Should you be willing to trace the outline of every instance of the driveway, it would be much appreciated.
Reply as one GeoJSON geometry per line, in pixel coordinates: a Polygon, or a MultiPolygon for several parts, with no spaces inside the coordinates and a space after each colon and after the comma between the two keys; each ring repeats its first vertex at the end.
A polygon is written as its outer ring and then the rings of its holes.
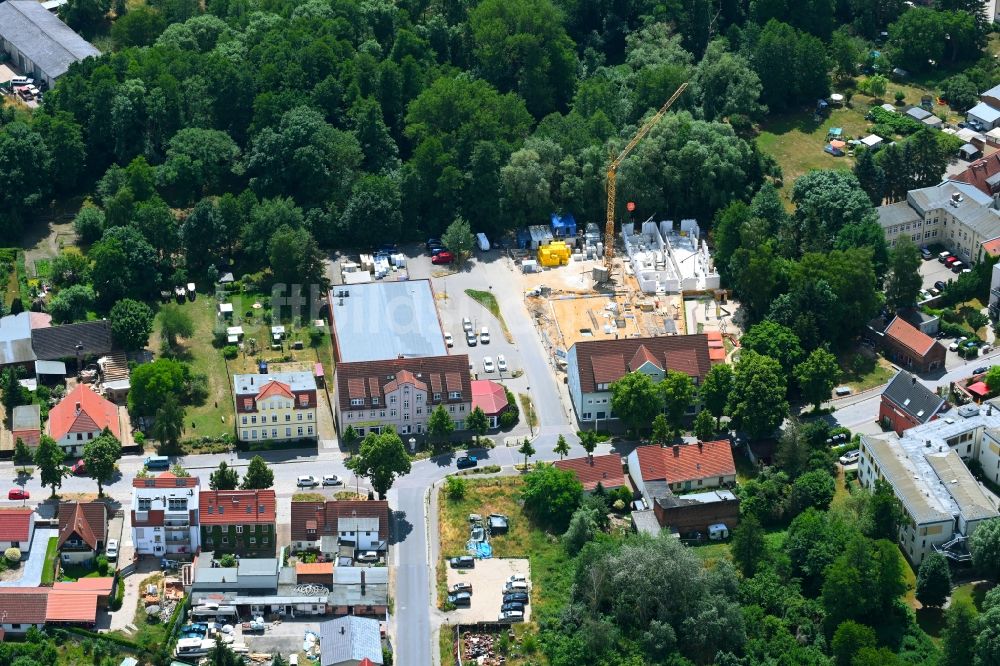
{"type": "Polygon", "coordinates": [[[922,278],[922,288],[927,289],[934,287],[935,281],[942,281],[946,283],[959,277],[936,258],[923,261],[918,271],[922,278]]]}
{"type": "Polygon", "coordinates": [[[28,560],[22,562],[21,567],[23,571],[21,578],[17,580],[0,583],[0,587],[36,587],[40,585],[47,547],[50,538],[58,537],[58,529],[48,528],[36,528],[34,534],[28,560]]]}

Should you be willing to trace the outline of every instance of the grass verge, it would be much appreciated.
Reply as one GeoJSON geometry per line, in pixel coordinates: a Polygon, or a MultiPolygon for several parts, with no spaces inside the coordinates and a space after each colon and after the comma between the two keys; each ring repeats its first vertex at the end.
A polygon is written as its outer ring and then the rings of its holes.
{"type": "Polygon", "coordinates": [[[538,418],[532,402],[531,397],[527,394],[519,394],[519,398],[521,405],[521,410],[529,426],[533,429],[538,426],[538,418]]]}
{"type": "Polygon", "coordinates": [[[47,545],[41,578],[41,585],[46,586],[50,586],[53,584],[55,575],[55,562],[58,557],[58,537],[51,537],[47,545]]]}
{"type": "Polygon", "coordinates": [[[465,292],[468,296],[479,303],[489,311],[498,321],[505,337],[509,343],[513,344],[513,337],[509,331],[501,312],[497,300],[492,292],[470,289],[466,289],[465,292]]]}
{"type": "Polygon", "coordinates": [[[510,528],[507,534],[495,536],[491,541],[494,557],[511,558],[525,558],[529,559],[532,582],[532,624],[540,617],[562,607],[568,598],[572,579],[572,561],[563,548],[557,535],[551,534],[535,526],[523,512],[520,497],[524,483],[523,479],[514,477],[483,479],[469,479],[465,496],[459,500],[450,500],[444,493],[440,493],[439,516],[440,544],[441,557],[437,565],[437,580],[439,600],[444,600],[446,589],[446,558],[466,554],[466,543],[468,539],[468,515],[473,512],[482,515],[501,513],[510,517],[510,528]]]}

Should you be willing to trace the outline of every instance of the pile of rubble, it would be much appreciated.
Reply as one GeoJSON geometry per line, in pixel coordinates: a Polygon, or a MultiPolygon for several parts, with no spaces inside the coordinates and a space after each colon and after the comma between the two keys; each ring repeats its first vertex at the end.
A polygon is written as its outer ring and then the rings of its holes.
{"type": "Polygon", "coordinates": [[[501,666],[506,663],[505,657],[498,655],[494,648],[500,635],[494,634],[481,634],[466,632],[463,636],[462,642],[463,652],[463,663],[474,663],[480,666],[501,666]]]}

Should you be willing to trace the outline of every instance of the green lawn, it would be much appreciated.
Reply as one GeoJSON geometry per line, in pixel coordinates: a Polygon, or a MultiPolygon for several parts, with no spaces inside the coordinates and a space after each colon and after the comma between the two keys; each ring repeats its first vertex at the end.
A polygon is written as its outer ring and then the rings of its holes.
{"type": "MultiPolygon", "coordinates": [[[[708,565],[717,560],[730,558],[730,541],[722,542],[707,542],[700,544],[690,546],[695,554],[708,565]]],[[[787,529],[782,529],[778,530],[768,530],[764,538],[768,551],[775,552],[782,548],[787,533],[787,529]]]]}
{"type": "Polygon", "coordinates": [[[876,356],[869,350],[857,349],[840,355],[838,360],[842,372],[840,383],[849,386],[855,393],[879,386],[888,382],[895,373],[890,363],[880,356],[876,356]]]}
{"type": "Polygon", "coordinates": [[[484,307],[498,320],[505,338],[512,344],[513,340],[501,312],[497,301],[494,295],[491,291],[485,291],[470,289],[466,289],[465,293],[484,307]]]}
{"type": "Polygon", "coordinates": [[[89,577],[101,577],[102,575],[94,565],[81,565],[70,565],[60,566],[60,581],[70,582],[89,577]]]}
{"type": "MultiPolygon", "coordinates": [[[[134,624],[136,631],[130,635],[124,632],[114,632],[137,643],[147,649],[152,649],[166,643],[169,633],[169,628],[167,624],[160,621],[158,617],[146,615],[143,599],[139,597],[136,606],[134,624]]],[[[163,574],[155,574],[141,581],[139,589],[143,591],[148,584],[159,584],[163,578],[163,574]]]]}
{"type": "Polygon", "coordinates": [[[55,569],[55,562],[58,557],[58,537],[51,537],[47,545],[41,580],[41,585],[46,586],[52,585],[54,581],[55,569]]]}

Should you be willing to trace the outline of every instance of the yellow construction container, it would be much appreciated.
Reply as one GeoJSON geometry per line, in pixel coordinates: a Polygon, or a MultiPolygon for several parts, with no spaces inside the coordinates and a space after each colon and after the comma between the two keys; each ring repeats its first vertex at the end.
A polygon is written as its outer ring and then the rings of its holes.
{"type": "Polygon", "coordinates": [[[550,267],[553,266],[565,265],[569,263],[571,252],[571,248],[562,241],[554,241],[544,246],[541,246],[538,251],[538,260],[541,265],[550,267]]]}

